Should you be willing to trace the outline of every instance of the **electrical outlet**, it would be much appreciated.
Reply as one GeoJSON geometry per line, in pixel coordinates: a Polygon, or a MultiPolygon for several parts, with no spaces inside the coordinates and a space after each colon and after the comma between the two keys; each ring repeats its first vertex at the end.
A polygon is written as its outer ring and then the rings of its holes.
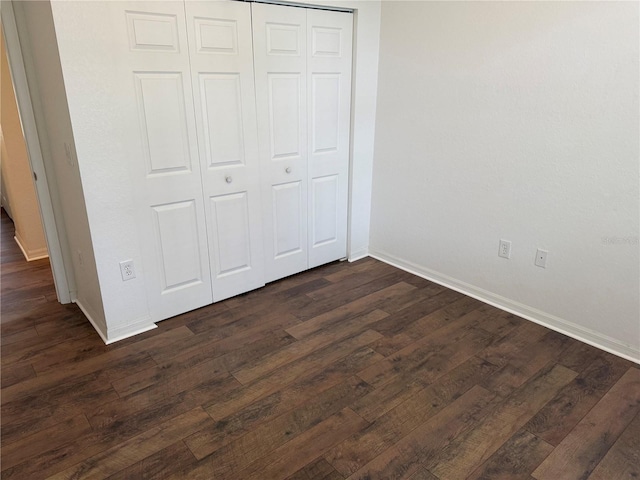
{"type": "Polygon", "coordinates": [[[504,258],[508,259],[510,258],[511,250],[511,241],[501,239],[499,243],[499,249],[498,256],[504,258]]]}
{"type": "Polygon", "coordinates": [[[136,277],[135,271],[134,264],[133,260],[128,260],[120,262],[120,267],[122,279],[124,281],[130,280],[136,277]]]}
{"type": "Polygon", "coordinates": [[[546,268],[547,257],[548,251],[540,249],[537,249],[535,263],[535,265],[542,268],[546,268]]]}

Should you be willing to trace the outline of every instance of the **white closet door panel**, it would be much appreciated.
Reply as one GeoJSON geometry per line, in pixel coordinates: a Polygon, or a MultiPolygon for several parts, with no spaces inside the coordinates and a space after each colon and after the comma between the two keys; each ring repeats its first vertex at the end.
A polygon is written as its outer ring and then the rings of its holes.
{"type": "Polygon", "coordinates": [[[226,74],[213,74],[203,73],[198,75],[201,100],[202,115],[205,150],[205,157],[208,161],[208,167],[213,168],[225,165],[239,165],[245,163],[243,123],[240,75],[236,73],[226,74]]]}
{"type": "Polygon", "coordinates": [[[272,187],[273,228],[274,236],[273,241],[275,246],[274,253],[276,259],[293,256],[303,251],[304,247],[303,239],[301,234],[302,230],[301,226],[306,221],[305,214],[305,200],[302,193],[302,182],[298,181],[294,181],[286,184],[276,185],[272,187]]]}
{"type": "Polygon", "coordinates": [[[152,206],[154,230],[157,247],[161,254],[159,260],[162,273],[162,294],[166,294],[173,290],[187,287],[192,284],[203,282],[203,273],[201,268],[202,256],[198,244],[198,225],[196,211],[196,205],[194,199],[167,204],[152,206]]]}
{"type": "Polygon", "coordinates": [[[290,159],[294,161],[300,158],[301,147],[300,143],[301,137],[300,133],[301,121],[300,116],[301,102],[301,75],[297,73],[268,73],[269,112],[270,139],[271,149],[271,159],[276,160],[290,159]]]}
{"type": "Polygon", "coordinates": [[[339,190],[338,186],[339,182],[339,175],[330,175],[325,177],[320,177],[313,179],[311,186],[311,217],[313,221],[311,224],[311,247],[316,248],[326,244],[337,242],[340,229],[339,222],[339,214],[336,200],[339,190]]]}
{"type": "Polygon", "coordinates": [[[140,272],[145,281],[152,320],[157,321],[212,303],[212,297],[199,152],[197,142],[184,10],[183,2],[110,2],[111,13],[113,58],[105,59],[105,90],[119,93],[113,96],[113,107],[126,134],[116,140],[125,144],[135,187],[135,210],[139,225],[143,266],[140,272]]]}
{"type": "Polygon", "coordinates": [[[306,10],[299,8],[260,4],[252,4],[256,94],[263,197],[265,272],[265,281],[272,281],[308,269],[308,237],[307,206],[308,178],[307,161],[308,157],[307,138],[307,57],[306,10]]]}
{"type": "Polygon", "coordinates": [[[183,80],[181,72],[163,73],[148,72],[144,73],[136,72],[135,75],[137,100],[142,135],[142,139],[147,165],[148,174],[151,175],[182,171],[190,172],[192,167],[188,130],[187,113],[185,108],[183,80]]]}
{"type": "Polygon", "coordinates": [[[308,102],[310,108],[308,156],[309,160],[308,179],[311,191],[308,198],[309,245],[309,268],[346,257],[349,156],[352,50],[352,14],[315,10],[307,10],[307,31],[309,48],[307,52],[308,70],[308,102]]]}
{"type": "Polygon", "coordinates": [[[264,272],[260,177],[255,101],[255,92],[251,30],[251,12],[249,4],[235,1],[186,1],[185,7],[198,136],[203,190],[207,199],[205,206],[206,211],[214,300],[218,301],[264,285],[264,272]]]}

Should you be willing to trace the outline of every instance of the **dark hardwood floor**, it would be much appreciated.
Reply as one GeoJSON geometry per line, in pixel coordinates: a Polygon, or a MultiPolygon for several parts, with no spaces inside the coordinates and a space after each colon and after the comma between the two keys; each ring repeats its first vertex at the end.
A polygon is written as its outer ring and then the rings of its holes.
{"type": "Polygon", "coordinates": [[[298,480],[379,479],[634,479],[640,477],[640,370],[634,364],[374,260],[332,264],[271,284],[260,290],[159,323],[160,328],[106,347],[76,306],[57,304],[48,261],[25,262],[13,240],[12,224],[3,211],[1,241],[2,479],[294,479],[298,480]]]}

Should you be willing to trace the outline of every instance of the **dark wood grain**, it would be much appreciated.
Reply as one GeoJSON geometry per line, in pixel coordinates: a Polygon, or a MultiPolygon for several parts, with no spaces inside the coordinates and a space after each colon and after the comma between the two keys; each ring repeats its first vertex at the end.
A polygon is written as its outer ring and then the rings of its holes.
{"type": "Polygon", "coordinates": [[[564,478],[586,478],[590,474],[620,436],[640,410],[640,370],[630,367],[626,372],[585,416],[533,473],[537,480],[564,478]]]}
{"type": "Polygon", "coordinates": [[[604,480],[635,479],[640,478],[640,414],[636,414],[635,418],[628,426],[612,447],[611,449],[594,470],[589,477],[590,480],[604,480]]]}
{"type": "Polygon", "coordinates": [[[469,476],[467,480],[527,480],[531,478],[531,472],[553,451],[553,446],[545,442],[524,429],[521,429],[499,448],[485,463],[481,465],[469,476]]]}
{"type": "Polygon", "coordinates": [[[267,285],[263,288],[161,322],[155,330],[106,346],[76,305],[57,304],[48,260],[25,262],[13,239],[13,225],[3,212],[0,218],[1,450],[0,479],[76,479],[341,480],[346,478],[366,480],[553,479],[589,478],[603,480],[638,478],[640,470],[640,370],[639,366],[369,257],[355,262],[335,262],[267,285]]]}

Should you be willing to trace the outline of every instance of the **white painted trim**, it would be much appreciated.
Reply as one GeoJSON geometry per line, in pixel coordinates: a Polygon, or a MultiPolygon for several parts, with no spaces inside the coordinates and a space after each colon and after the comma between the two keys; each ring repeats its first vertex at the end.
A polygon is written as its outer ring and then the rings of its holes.
{"type": "Polygon", "coordinates": [[[82,301],[78,299],[74,299],[74,303],[78,306],[97,332],[105,344],[108,345],[150,330],[157,328],[156,324],[151,322],[151,317],[146,317],[132,324],[118,328],[104,331],[102,326],[100,326],[100,322],[96,321],[88,309],[83,305],[82,301]]]}
{"type": "Polygon", "coordinates": [[[48,255],[46,247],[33,251],[29,253],[24,247],[18,236],[17,231],[14,239],[18,245],[24,256],[27,261],[28,262],[48,258],[48,255]]]}
{"type": "Polygon", "coordinates": [[[108,345],[156,328],[157,328],[157,325],[151,321],[150,317],[143,318],[144,319],[123,327],[109,330],[109,340],[105,342],[108,345]]]}
{"type": "Polygon", "coordinates": [[[348,259],[349,262],[354,262],[369,256],[369,253],[367,248],[363,248],[355,251],[351,252],[350,253],[348,259]]]}
{"type": "Polygon", "coordinates": [[[56,292],[59,302],[64,303],[71,303],[70,288],[63,257],[62,250],[55,218],[51,194],[44,164],[26,72],[14,11],[13,0],[2,1],[2,13],[1,18],[7,53],[15,95],[31,168],[38,175],[38,181],[34,182],[44,230],[56,292]]]}
{"type": "Polygon", "coordinates": [[[369,255],[374,258],[418,276],[456,291],[508,312],[536,323],[590,345],[636,363],[640,364],[640,351],[629,345],[590,329],[496,294],[438,272],[402,259],[390,254],[373,249],[369,251],[369,255]]]}

